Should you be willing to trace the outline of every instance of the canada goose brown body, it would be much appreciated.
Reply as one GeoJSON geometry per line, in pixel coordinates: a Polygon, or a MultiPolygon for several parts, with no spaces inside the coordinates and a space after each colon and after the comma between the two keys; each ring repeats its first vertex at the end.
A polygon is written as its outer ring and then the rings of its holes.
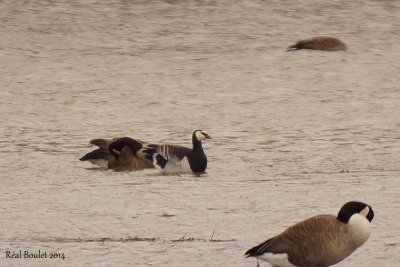
{"type": "Polygon", "coordinates": [[[289,47],[288,47],[287,51],[290,51],[304,49],[309,49],[327,51],[343,51],[347,49],[347,47],[345,43],[338,39],[333,37],[318,36],[313,38],[298,41],[297,43],[289,47]]]}
{"type": "Polygon", "coordinates": [[[252,248],[244,254],[248,257],[255,257],[268,262],[274,266],[285,267],[325,267],[333,265],[341,261],[347,257],[365,242],[366,242],[370,234],[370,223],[374,215],[371,207],[361,202],[348,202],[342,208],[337,217],[330,215],[318,215],[302,221],[290,227],[282,233],[252,248]],[[353,205],[349,210],[349,205],[353,205]]]}
{"type": "Polygon", "coordinates": [[[139,151],[142,146],[144,142],[126,137],[121,138],[105,139],[94,139],[90,141],[90,144],[100,147],[84,155],[80,160],[83,161],[88,161],[99,166],[117,170],[140,170],[148,168],[154,168],[152,161],[151,161],[140,155],[139,151]]]}

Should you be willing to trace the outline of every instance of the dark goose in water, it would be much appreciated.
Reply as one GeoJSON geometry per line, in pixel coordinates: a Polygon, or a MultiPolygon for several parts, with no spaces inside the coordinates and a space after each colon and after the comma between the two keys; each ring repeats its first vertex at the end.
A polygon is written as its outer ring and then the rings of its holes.
{"type": "Polygon", "coordinates": [[[333,37],[329,37],[319,36],[320,37],[315,37],[310,39],[302,40],[299,41],[295,44],[287,48],[287,51],[290,51],[304,49],[309,49],[327,51],[337,51],[346,50],[347,48],[345,43],[338,39],[333,37]]]}
{"type": "Polygon", "coordinates": [[[127,137],[121,137],[123,138],[103,139],[94,139],[89,142],[93,145],[100,147],[84,155],[80,160],[83,161],[88,161],[98,166],[112,169],[125,170],[139,170],[154,167],[151,161],[145,158],[143,154],[140,153],[140,149],[143,147],[144,142],[127,137]]]}

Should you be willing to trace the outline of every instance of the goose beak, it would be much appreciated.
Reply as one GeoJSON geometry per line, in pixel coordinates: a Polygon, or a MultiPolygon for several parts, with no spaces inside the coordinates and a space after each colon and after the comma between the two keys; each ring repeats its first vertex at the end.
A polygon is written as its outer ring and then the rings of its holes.
{"type": "Polygon", "coordinates": [[[211,139],[211,137],[207,134],[203,132],[204,137],[207,139],[211,139]]]}

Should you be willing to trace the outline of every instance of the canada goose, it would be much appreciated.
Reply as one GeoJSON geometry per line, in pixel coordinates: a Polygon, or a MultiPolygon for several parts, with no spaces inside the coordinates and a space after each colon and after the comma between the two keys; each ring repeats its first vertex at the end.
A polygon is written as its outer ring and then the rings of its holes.
{"type": "Polygon", "coordinates": [[[146,156],[146,158],[153,160],[153,163],[156,168],[165,173],[170,173],[189,172],[200,173],[205,171],[207,167],[207,158],[203,150],[201,141],[207,139],[212,139],[205,131],[199,130],[195,130],[192,135],[193,148],[189,148],[181,146],[165,144],[163,145],[144,145],[142,151],[146,156]]]}
{"type": "Polygon", "coordinates": [[[304,49],[310,49],[328,51],[335,51],[346,50],[347,48],[345,43],[338,39],[333,37],[329,37],[319,36],[320,37],[315,37],[310,39],[302,40],[299,41],[295,44],[287,48],[287,51],[290,51],[304,49]]]}
{"type": "Polygon", "coordinates": [[[370,223],[374,216],[374,212],[370,206],[361,202],[352,201],[343,205],[336,217],[332,215],[321,215],[312,217],[302,221],[290,227],[282,233],[265,241],[259,245],[252,248],[245,253],[245,257],[256,257],[277,267],[323,267],[330,266],[339,262],[347,257],[365,242],[366,242],[370,235],[370,223]]]}
{"type": "Polygon", "coordinates": [[[79,159],[82,161],[89,161],[92,163],[101,167],[106,167],[111,169],[134,170],[139,170],[147,168],[152,168],[154,167],[151,161],[145,158],[139,151],[142,146],[144,142],[127,137],[121,137],[123,138],[103,139],[95,139],[90,141],[90,144],[98,146],[99,148],[88,153],[79,159]]]}

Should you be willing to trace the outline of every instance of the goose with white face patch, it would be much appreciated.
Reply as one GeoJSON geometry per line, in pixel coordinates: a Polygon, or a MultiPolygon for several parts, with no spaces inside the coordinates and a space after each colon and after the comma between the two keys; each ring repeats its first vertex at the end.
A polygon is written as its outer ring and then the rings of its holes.
{"type": "Polygon", "coordinates": [[[123,138],[103,139],[94,139],[90,141],[90,144],[100,147],[84,155],[80,160],[83,161],[88,161],[98,166],[105,168],[121,170],[139,170],[154,167],[151,161],[145,158],[143,154],[140,153],[140,149],[143,147],[144,142],[127,137],[121,137],[123,138]]]}
{"type": "Polygon", "coordinates": [[[144,145],[141,151],[145,154],[147,159],[151,159],[153,161],[153,165],[163,173],[176,173],[189,172],[200,173],[205,172],[207,165],[207,159],[202,146],[202,141],[206,139],[212,139],[204,130],[195,130],[192,135],[192,140],[193,148],[184,147],[182,146],[165,144],[163,145],[144,145]]]}
{"type": "Polygon", "coordinates": [[[343,205],[336,217],[332,215],[320,215],[309,218],[290,227],[282,233],[265,241],[259,245],[252,248],[245,253],[245,257],[254,257],[267,262],[276,267],[325,267],[333,265],[341,261],[350,255],[359,247],[366,242],[370,235],[371,230],[370,226],[371,222],[374,217],[374,212],[370,206],[361,202],[353,201],[343,205]]]}

